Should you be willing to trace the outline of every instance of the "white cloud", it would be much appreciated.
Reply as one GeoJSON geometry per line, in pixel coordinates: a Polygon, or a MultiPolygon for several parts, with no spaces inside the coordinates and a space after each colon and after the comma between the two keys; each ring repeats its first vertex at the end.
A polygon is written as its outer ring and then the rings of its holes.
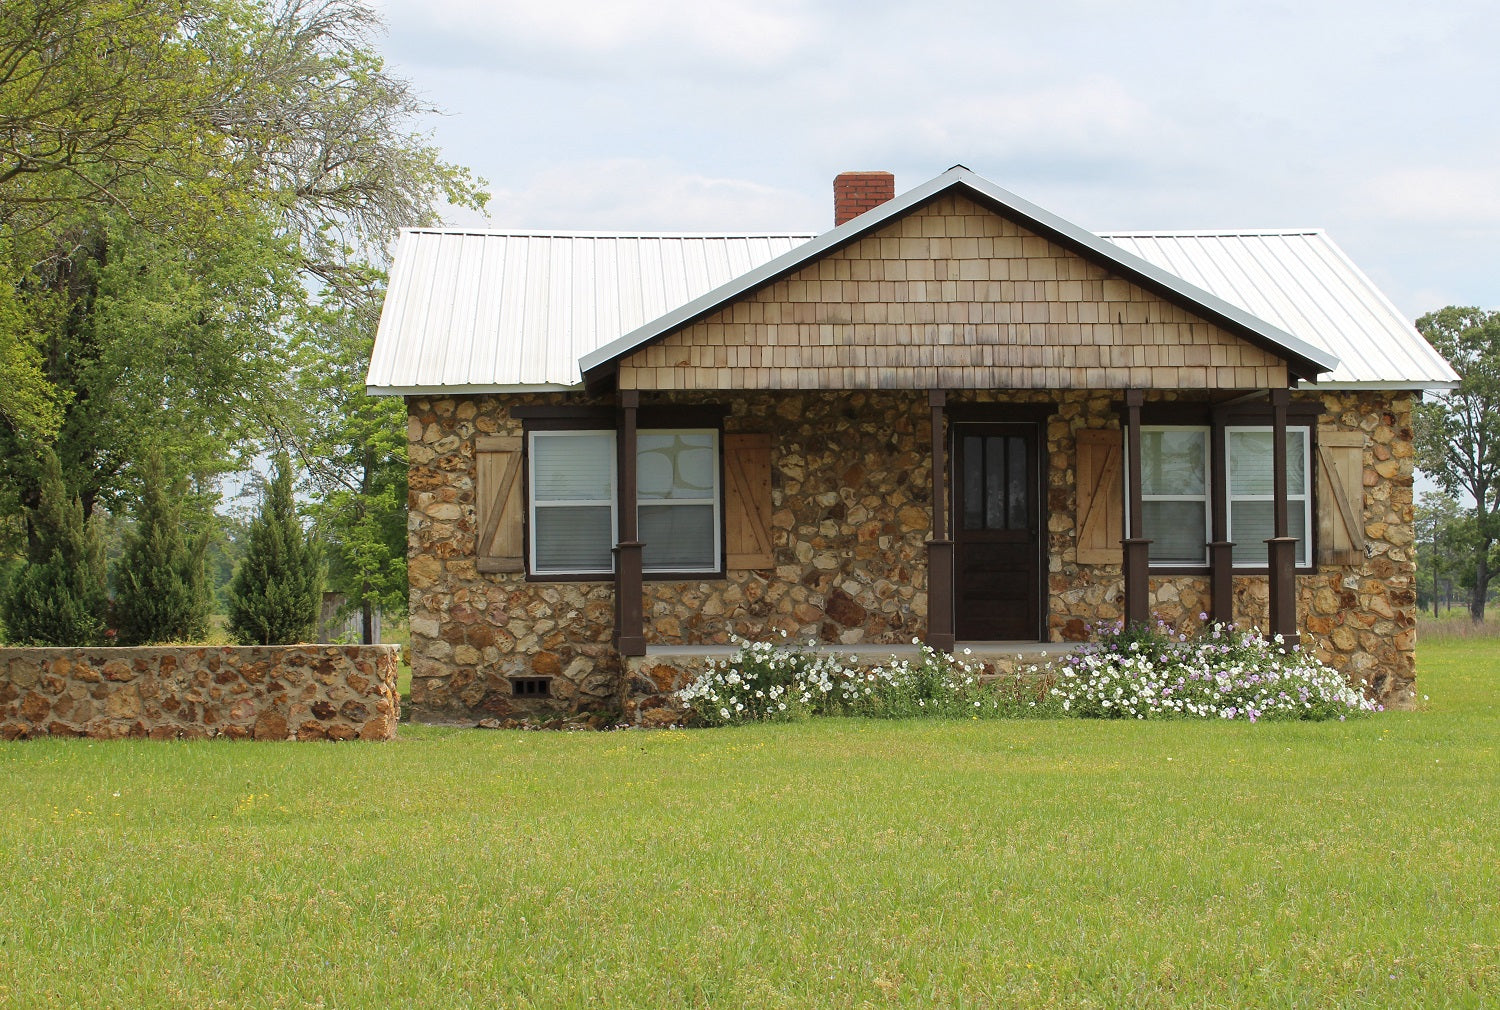
{"type": "Polygon", "coordinates": [[[682,170],[666,161],[622,158],[549,165],[518,187],[494,189],[488,209],[488,223],[494,227],[664,231],[814,231],[831,226],[831,194],[825,207],[796,191],[775,188],[744,179],[711,177],[682,170]]]}
{"type": "Polygon", "coordinates": [[[479,59],[481,51],[544,71],[615,73],[625,70],[654,75],[675,73],[686,67],[712,67],[721,72],[764,70],[782,64],[811,39],[813,26],[800,5],[788,0],[587,0],[429,0],[418,9],[403,0],[393,0],[386,5],[394,31],[450,40],[449,57],[479,59]]]}
{"type": "Polygon", "coordinates": [[[1500,224],[1500,170],[1489,168],[1454,168],[1438,166],[1398,168],[1374,176],[1357,189],[1356,197],[1368,213],[1377,214],[1390,220],[1418,224],[1469,227],[1493,227],[1500,224]]]}

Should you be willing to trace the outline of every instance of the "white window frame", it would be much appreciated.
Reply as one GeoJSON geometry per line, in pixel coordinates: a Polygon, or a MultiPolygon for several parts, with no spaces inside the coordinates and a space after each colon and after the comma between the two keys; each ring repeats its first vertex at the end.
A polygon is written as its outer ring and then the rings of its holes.
{"type": "Polygon", "coordinates": [[[613,562],[605,569],[545,568],[538,564],[536,536],[538,527],[536,517],[538,509],[565,507],[598,507],[608,503],[611,518],[610,527],[611,550],[618,542],[618,496],[617,452],[612,450],[616,444],[614,431],[610,429],[547,429],[528,432],[527,456],[528,460],[528,539],[530,570],[532,574],[547,576],[589,576],[612,575],[614,570],[613,562]],[[607,435],[611,438],[609,494],[607,502],[595,499],[574,499],[546,502],[538,501],[535,493],[536,483],[537,438],[547,439],[607,435]]]}
{"type": "MultiPolygon", "coordinates": [[[[544,567],[538,563],[536,517],[538,509],[565,507],[600,507],[607,503],[610,509],[610,549],[614,548],[619,539],[618,433],[612,429],[547,429],[530,430],[527,434],[527,471],[528,569],[531,574],[550,578],[572,576],[587,577],[610,576],[614,574],[613,559],[608,568],[584,569],[561,567],[544,567]],[[535,496],[536,481],[537,439],[608,435],[614,448],[610,456],[609,500],[580,499],[539,502],[535,496]]],[[[721,432],[716,428],[638,428],[638,435],[711,435],[714,458],[714,485],[711,499],[644,499],[637,493],[637,528],[641,506],[682,505],[712,505],[713,554],[710,566],[689,568],[673,567],[643,567],[643,574],[714,574],[722,571],[724,564],[723,507],[723,460],[721,432]]]]}
{"type": "MultiPolygon", "coordinates": [[[[1203,433],[1204,469],[1204,488],[1201,494],[1147,494],[1142,491],[1141,498],[1143,506],[1147,501],[1180,501],[1201,502],[1204,507],[1203,552],[1201,561],[1184,563],[1180,561],[1150,561],[1149,567],[1162,569],[1204,566],[1208,564],[1208,544],[1211,539],[1213,500],[1212,495],[1214,473],[1212,464],[1213,456],[1213,433],[1211,427],[1196,425],[1141,425],[1141,432],[1190,431],[1203,433]]],[[[1144,470],[1146,463],[1143,450],[1142,468],[1144,484],[1144,470]]],[[[1127,500],[1127,518],[1129,504],[1127,500]]]]}
{"type": "MultiPolygon", "coordinates": [[[[652,428],[638,430],[638,437],[646,435],[710,435],[713,455],[713,489],[708,498],[642,498],[639,491],[639,477],[637,481],[637,528],[639,531],[640,507],[711,505],[712,511],[713,551],[707,567],[655,567],[643,566],[643,574],[677,573],[692,574],[718,573],[723,567],[723,520],[722,516],[723,482],[723,462],[720,431],[716,428],[652,428]]],[[[639,444],[637,458],[637,474],[639,474],[639,444]]]]}
{"type": "MultiPolygon", "coordinates": [[[[1293,495],[1288,481],[1287,504],[1289,515],[1296,502],[1301,501],[1304,518],[1303,534],[1294,553],[1294,568],[1305,568],[1311,563],[1313,539],[1311,426],[1287,424],[1286,429],[1288,437],[1299,433],[1303,440],[1302,462],[1303,466],[1302,482],[1303,492],[1293,495]]],[[[1235,425],[1224,428],[1225,480],[1224,495],[1228,540],[1237,543],[1234,533],[1234,507],[1236,502],[1274,502],[1274,493],[1261,495],[1234,495],[1230,474],[1232,470],[1232,434],[1238,432],[1275,434],[1272,425],[1235,425]]],[[[1237,569],[1258,569],[1267,567],[1268,561],[1238,562],[1232,566],[1237,569]]]]}

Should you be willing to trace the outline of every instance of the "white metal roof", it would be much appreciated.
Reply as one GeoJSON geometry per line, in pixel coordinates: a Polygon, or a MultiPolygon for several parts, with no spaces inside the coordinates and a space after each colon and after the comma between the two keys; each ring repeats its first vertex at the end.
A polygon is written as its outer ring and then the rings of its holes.
{"type": "MultiPolygon", "coordinates": [[[[809,234],[625,234],[421,229],[404,231],[398,243],[367,382],[371,392],[384,394],[559,389],[578,385],[582,369],[647,339],[696,306],[730,295],[756,276],[815,251],[842,228],[818,238],[809,234]]],[[[1113,244],[1111,258],[1149,270],[1209,306],[1249,320],[1291,349],[1338,361],[1318,387],[1448,388],[1458,377],[1347,256],[1319,229],[1257,231],[1086,233],[1091,246],[1113,244]]],[[[1033,211],[1046,214],[980,179],[976,181],[1033,211]]]]}
{"type": "Polygon", "coordinates": [[[1336,355],[1340,364],[1317,381],[1318,388],[1373,387],[1441,389],[1454,385],[1459,377],[1373,283],[1321,229],[1194,231],[1101,233],[1101,237],[1287,331],[1336,355]]]}
{"type": "Polygon", "coordinates": [[[552,232],[493,232],[419,229],[403,231],[397,245],[367,381],[372,393],[491,391],[568,388],[581,382],[578,359],[600,346],[810,240],[811,234],[652,235],[552,232]]]}

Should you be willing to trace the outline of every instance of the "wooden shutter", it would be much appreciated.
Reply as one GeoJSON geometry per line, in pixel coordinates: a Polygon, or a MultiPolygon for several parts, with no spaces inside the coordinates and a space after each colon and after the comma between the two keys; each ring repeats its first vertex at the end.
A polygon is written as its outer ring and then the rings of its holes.
{"type": "Polygon", "coordinates": [[[521,436],[494,436],[478,435],[476,439],[476,567],[480,572],[507,573],[524,571],[524,505],[521,475],[523,440],[521,436]]]}
{"type": "Polygon", "coordinates": [[[1112,429],[1087,429],[1076,432],[1078,521],[1077,562],[1085,564],[1122,564],[1123,510],[1122,483],[1122,432],[1112,429]]]}
{"type": "Polygon", "coordinates": [[[1320,565],[1359,565],[1365,560],[1363,457],[1365,438],[1364,433],[1321,431],[1317,435],[1318,474],[1317,560],[1320,565]]]}
{"type": "Polygon", "coordinates": [[[730,434],[723,437],[726,481],[725,495],[726,569],[765,569],[774,567],[770,523],[771,501],[771,436],[767,434],[730,434]]]}

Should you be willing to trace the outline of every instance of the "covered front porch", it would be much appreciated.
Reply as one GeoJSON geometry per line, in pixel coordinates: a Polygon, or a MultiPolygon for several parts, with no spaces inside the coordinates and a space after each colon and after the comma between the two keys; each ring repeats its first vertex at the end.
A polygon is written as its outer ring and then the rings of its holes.
{"type": "MultiPolygon", "coordinates": [[[[618,538],[614,551],[612,644],[623,657],[645,657],[651,648],[724,646],[731,635],[812,638],[831,646],[886,648],[919,639],[944,652],[966,643],[1042,643],[1079,639],[1084,626],[1108,620],[1145,621],[1152,617],[1153,579],[1178,577],[1192,583],[1191,599],[1214,620],[1234,623],[1247,580],[1261,582],[1268,613],[1256,623],[1290,643],[1297,643],[1297,553],[1309,549],[1305,522],[1293,536],[1287,478],[1289,414],[1306,428],[1322,405],[1275,390],[1223,393],[1187,402],[1174,393],[1068,391],[1046,394],[1028,391],[725,393],[721,406],[724,445],[726,568],[723,581],[647,574],[642,560],[647,547],[637,522],[640,417],[671,416],[674,397],[623,390],[617,398],[618,538]],[[1141,469],[1143,420],[1187,411],[1221,429],[1253,419],[1270,435],[1263,483],[1271,492],[1267,563],[1248,568],[1229,537],[1222,501],[1201,508],[1214,525],[1203,532],[1202,563],[1191,569],[1152,567],[1141,469]],[[757,455],[748,467],[734,448],[747,438],[756,441],[757,455]]],[[[1222,499],[1229,484],[1222,437],[1213,438],[1211,493],[1222,499]]],[[[713,394],[695,393],[682,406],[697,410],[713,394]]]]}

